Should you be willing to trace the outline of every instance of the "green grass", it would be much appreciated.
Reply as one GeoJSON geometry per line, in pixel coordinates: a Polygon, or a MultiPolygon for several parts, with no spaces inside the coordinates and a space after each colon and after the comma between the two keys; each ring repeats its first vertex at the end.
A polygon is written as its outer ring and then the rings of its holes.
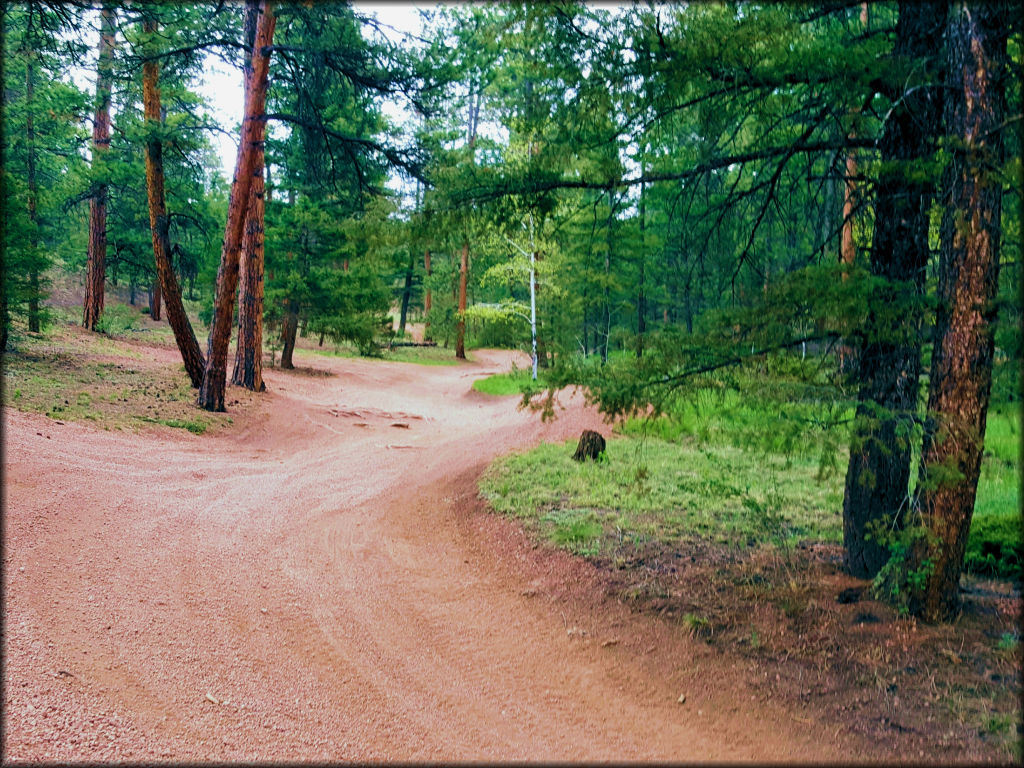
{"type": "Polygon", "coordinates": [[[122,304],[113,304],[104,308],[103,313],[96,325],[97,332],[112,336],[121,335],[136,328],[141,318],[141,311],[122,304]]]}
{"type": "Polygon", "coordinates": [[[1020,576],[1024,553],[1024,527],[1022,523],[1020,478],[1021,470],[1021,415],[1014,404],[991,408],[987,421],[984,453],[974,514],[965,557],[965,565],[971,572],[1005,577],[1020,576]]]}
{"type": "Polygon", "coordinates": [[[202,435],[209,427],[229,423],[228,417],[218,414],[196,414],[195,396],[181,364],[158,364],[140,362],[144,355],[132,346],[133,336],[123,338],[87,333],[65,324],[52,324],[42,334],[23,337],[17,348],[8,352],[4,360],[4,406],[43,414],[54,420],[91,422],[106,429],[138,429],[141,423],[157,423],[202,435]]]}
{"type": "Polygon", "coordinates": [[[510,372],[497,374],[475,380],[472,385],[474,390],[490,395],[499,396],[520,395],[528,389],[534,389],[545,386],[542,374],[538,374],[538,380],[533,382],[531,369],[514,369],[510,372]]]}
{"type": "MultiPolygon", "coordinates": [[[[454,365],[458,363],[453,349],[446,349],[442,347],[396,347],[390,350],[381,350],[381,357],[363,357],[354,346],[344,343],[329,347],[296,348],[295,353],[309,353],[329,357],[360,358],[368,360],[377,360],[439,366],[454,365]]],[[[471,355],[466,357],[471,360],[471,355]]]]}
{"type": "MultiPolygon", "coordinates": [[[[455,349],[449,349],[439,346],[433,347],[397,347],[383,351],[383,359],[388,361],[412,363],[423,365],[438,365],[442,366],[455,365],[459,362],[455,357],[455,349]]],[[[467,360],[473,360],[472,355],[467,352],[467,360]]]]}
{"type": "Polygon", "coordinates": [[[841,537],[841,491],[832,483],[817,482],[818,465],[813,459],[792,459],[761,455],[728,446],[705,447],[675,444],[659,439],[609,439],[605,462],[576,463],[571,458],[576,443],[544,444],[526,453],[508,455],[494,463],[481,479],[481,491],[498,512],[518,517],[551,542],[582,554],[612,553],[621,542],[654,539],[671,545],[700,538],[740,547],[771,541],[786,543],[805,538],[839,541],[841,537]]]}
{"type": "MultiPolygon", "coordinates": [[[[836,425],[853,415],[848,406],[795,401],[773,406],[740,397],[735,391],[707,389],[694,392],[666,418],[626,420],[618,431],[623,437],[609,439],[606,462],[578,464],[570,459],[576,443],[544,444],[529,452],[507,456],[495,462],[481,480],[481,490],[496,511],[522,519],[527,526],[559,547],[587,556],[613,553],[623,542],[653,540],[672,546],[690,540],[702,539],[740,547],[770,543],[787,546],[800,539],[840,542],[842,538],[841,510],[847,457],[845,428],[836,425]]],[[[966,560],[968,571],[1011,578],[1020,574],[1022,532],[1020,509],[1020,415],[1013,406],[990,411],[986,448],[966,560]]],[[[524,371],[478,379],[473,388],[493,394],[516,394],[529,373],[524,371]]]]}
{"type": "Polygon", "coordinates": [[[209,425],[206,422],[198,420],[177,419],[155,418],[145,416],[137,418],[143,422],[160,424],[174,428],[179,428],[184,429],[194,434],[200,435],[204,433],[209,425]]]}

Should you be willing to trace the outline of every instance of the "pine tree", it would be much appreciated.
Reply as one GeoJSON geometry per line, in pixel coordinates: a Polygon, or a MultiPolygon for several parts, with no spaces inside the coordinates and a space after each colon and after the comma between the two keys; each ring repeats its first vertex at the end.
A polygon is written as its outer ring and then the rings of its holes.
{"type": "Polygon", "coordinates": [[[928,402],[928,426],[924,438],[917,503],[925,533],[918,541],[914,567],[925,577],[912,608],[928,621],[952,619],[959,605],[959,584],[979,478],[991,388],[1002,224],[1001,220],[1008,65],[1007,46],[1010,10],[1009,4],[959,0],[951,5],[947,28],[945,129],[950,137],[951,157],[942,183],[948,204],[942,216],[937,313],[928,402]]]}
{"type": "Polygon", "coordinates": [[[213,320],[209,335],[206,361],[198,398],[199,405],[209,411],[225,411],[226,367],[238,278],[238,265],[243,230],[256,163],[256,156],[262,141],[270,52],[266,49],[271,45],[276,19],[273,8],[267,0],[262,0],[252,56],[252,71],[246,79],[245,113],[242,125],[242,133],[229,207],[220,267],[218,271],[213,320]]]}
{"type": "Polygon", "coordinates": [[[104,160],[110,146],[110,115],[116,11],[113,2],[105,2],[101,9],[97,67],[96,105],[93,126],[93,170],[95,178],[90,201],[90,232],[85,294],[83,304],[83,327],[94,331],[103,311],[106,275],[107,235],[107,202],[108,190],[104,160]]]}

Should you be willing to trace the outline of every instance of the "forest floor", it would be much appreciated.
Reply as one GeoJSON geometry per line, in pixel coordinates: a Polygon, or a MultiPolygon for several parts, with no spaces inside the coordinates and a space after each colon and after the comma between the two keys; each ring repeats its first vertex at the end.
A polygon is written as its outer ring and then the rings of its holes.
{"type": "Polygon", "coordinates": [[[988,583],[968,594],[967,625],[938,628],[898,621],[876,605],[835,604],[839,591],[859,585],[836,571],[834,552],[821,551],[798,566],[771,560],[737,569],[711,552],[648,553],[626,571],[580,559],[537,543],[514,521],[489,513],[476,488],[479,476],[497,455],[607,427],[578,395],[565,395],[554,423],[471,389],[473,380],[525,362],[516,353],[479,350],[458,366],[433,366],[326,356],[299,349],[295,371],[267,368],[265,395],[230,388],[227,415],[196,411],[170,338],[148,318],[138,332],[111,339],[62,325],[6,359],[4,422],[4,754],[5,761],[473,760],[874,761],[1008,761],[1007,723],[980,730],[951,707],[983,707],[988,691],[977,681],[1014,678],[1019,693],[1019,644],[1000,649],[1001,630],[1019,621],[1017,598],[988,583]],[[760,653],[738,641],[716,642],[702,624],[683,625],[658,602],[617,600],[628,580],[668,570],[690,590],[720,594],[723,612],[747,611],[761,619],[760,653]],[[812,569],[819,586],[800,597],[827,610],[800,612],[813,625],[763,624],[777,615],[758,587],[812,569]]]}

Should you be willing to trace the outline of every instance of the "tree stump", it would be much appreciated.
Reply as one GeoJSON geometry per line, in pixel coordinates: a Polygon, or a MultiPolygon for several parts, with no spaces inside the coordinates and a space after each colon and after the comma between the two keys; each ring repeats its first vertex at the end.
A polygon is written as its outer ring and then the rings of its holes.
{"type": "Polygon", "coordinates": [[[589,430],[584,430],[580,438],[577,449],[572,458],[577,461],[583,461],[588,458],[592,459],[596,461],[605,450],[606,446],[605,440],[601,434],[595,431],[589,430]]]}

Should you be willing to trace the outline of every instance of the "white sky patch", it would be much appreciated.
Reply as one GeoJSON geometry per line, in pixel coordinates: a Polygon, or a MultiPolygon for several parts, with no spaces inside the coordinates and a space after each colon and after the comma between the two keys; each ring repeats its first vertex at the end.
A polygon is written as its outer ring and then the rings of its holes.
{"type": "Polygon", "coordinates": [[[207,101],[212,117],[223,130],[212,133],[211,140],[222,165],[224,177],[230,180],[233,176],[237,155],[241,120],[243,116],[244,104],[244,86],[242,70],[232,66],[216,56],[208,54],[205,59],[202,79],[195,86],[197,93],[207,101]]]}

